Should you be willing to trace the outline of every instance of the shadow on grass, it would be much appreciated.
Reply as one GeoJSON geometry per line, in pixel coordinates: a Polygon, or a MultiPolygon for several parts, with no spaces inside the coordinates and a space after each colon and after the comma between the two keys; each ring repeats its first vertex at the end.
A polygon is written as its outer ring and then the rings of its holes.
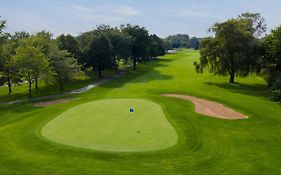
{"type": "Polygon", "coordinates": [[[26,118],[26,114],[27,114],[35,109],[31,104],[15,104],[13,105],[0,105],[0,127],[8,124],[19,120],[24,119],[26,118]],[[17,115],[19,114],[24,114],[22,115],[17,115]]]}
{"type": "Polygon", "coordinates": [[[165,59],[158,59],[157,61],[153,61],[145,63],[138,65],[137,70],[138,71],[131,71],[133,70],[128,71],[126,75],[117,79],[111,81],[110,83],[106,83],[100,86],[100,87],[107,88],[118,88],[124,86],[124,84],[129,83],[136,83],[134,84],[141,83],[148,83],[153,81],[162,80],[169,80],[173,79],[173,76],[169,75],[166,75],[155,69],[158,68],[162,67],[166,67],[169,66],[165,63],[170,62],[173,60],[165,59]],[[144,76],[146,74],[150,74],[146,76],[144,76]]]}
{"type": "Polygon", "coordinates": [[[267,86],[263,84],[247,84],[237,83],[233,84],[229,83],[220,83],[206,82],[205,84],[218,87],[221,88],[226,89],[234,93],[238,93],[247,95],[256,96],[266,96],[266,94],[267,86]]]}

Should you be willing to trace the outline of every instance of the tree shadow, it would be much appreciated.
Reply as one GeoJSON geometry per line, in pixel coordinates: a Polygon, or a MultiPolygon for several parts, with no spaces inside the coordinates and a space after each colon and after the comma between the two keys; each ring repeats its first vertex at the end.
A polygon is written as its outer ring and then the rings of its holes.
{"type": "Polygon", "coordinates": [[[27,114],[35,109],[30,103],[20,103],[22,104],[4,105],[0,105],[0,126],[4,126],[5,125],[19,120],[27,118],[25,114],[27,114]],[[18,114],[24,114],[22,115],[16,115],[18,114]]]}
{"type": "Polygon", "coordinates": [[[128,70],[124,76],[122,77],[117,78],[107,83],[100,85],[100,87],[105,88],[118,88],[124,86],[126,83],[131,82],[135,84],[140,83],[148,83],[153,81],[162,80],[169,80],[173,79],[173,76],[165,74],[155,69],[161,67],[165,67],[169,66],[165,63],[170,62],[173,60],[165,59],[157,59],[156,61],[146,62],[148,63],[143,63],[140,65],[138,65],[137,71],[128,70]],[[149,76],[142,76],[146,74],[149,74],[149,76]]]}
{"type": "Polygon", "coordinates": [[[166,59],[162,58],[158,58],[158,59],[154,61],[163,62],[161,63],[166,62],[172,62],[174,60],[170,59],[164,58],[166,59]]]}
{"type": "Polygon", "coordinates": [[[263,84],[258,84],[256,83],[252,84],[234,83],[236,84],[226,83],[219,83],[209,82],[205,82],[205,84],[218,87],[221,88],[226,89],[234,93],[238,93],[247,95],[256,96],[266,96],[266,94],[267,86],[263,84]]]}

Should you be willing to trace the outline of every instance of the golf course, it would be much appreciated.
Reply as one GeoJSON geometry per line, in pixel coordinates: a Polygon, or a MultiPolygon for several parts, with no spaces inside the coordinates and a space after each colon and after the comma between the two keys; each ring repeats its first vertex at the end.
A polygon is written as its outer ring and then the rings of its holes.
{"type": "Polygon", "coordinates": [[[227,175],[232,174],[280,174],[281,154],[281,106],[266,96],[267,85],[264,79],[252,73],[247,77],[236,77],[236,84],[228,83],[229,76],[216,76],[207,72],[200,74],[195,72],[194,62],[199,61],[200,55],[199,51],[183,49],[171,54],[167,54],[157,60],[138,65],[137,72],[126,68],[126,73],[80,94],[66,94],[65,96],[49,99],[28,101],[11,105],[0,104],[0,175],[86,175],[100,174],[104,175],[121,174],[147,175],[152,174],[166,175],[201,174],[227,175]],[[163,94],[175,94],[188,96],[204,105],[205,100],[213,105],[219,105],[237,113],[241,114],[242,118],[226,119],[198,113],[194,101],[177,98],[163,94]],[[36,104],[56,100],[67,99],[67,100],[52,104],[39,106],[36,104]]]}

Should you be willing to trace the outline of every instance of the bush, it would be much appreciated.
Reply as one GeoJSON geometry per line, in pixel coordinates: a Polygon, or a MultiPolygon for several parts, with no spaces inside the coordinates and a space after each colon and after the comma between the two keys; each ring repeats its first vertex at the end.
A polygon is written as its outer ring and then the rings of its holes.
{"type": "Polygon", "coordinates": [[[281,102],[281,89],[275,89],[277,90],[272,90],[271,95],[273,99],[279,102],[281,102]]]}
{"type": "Polygon", "coordinates": [[[281,84],[281,77],[280,75],[274,74],[276,75],[271,75],[266,78],[267,83],[270,88],[273,89],[273,88],[276,89],[280,89],[281,87],[281,85],[279,87],[280,88],[276,88],[276,86],[278,86],[278,84],[281,84]]]}
{"type": "Polygon", "coordinates": [[[272,76],[267,79],[268,83],[270,87],[270,93],[272,94],[270,94],[273,100],[274,99],[276,101],[281,102],[281,76],[280,76],[274,75],[276,76],[272,76]]]}
{"type": "Polygon", "coordinates": [[[281,77],[277,77],[279,78],[276,78],[272,85],[272,89],[275,90],[281,89],[281,77]]]}

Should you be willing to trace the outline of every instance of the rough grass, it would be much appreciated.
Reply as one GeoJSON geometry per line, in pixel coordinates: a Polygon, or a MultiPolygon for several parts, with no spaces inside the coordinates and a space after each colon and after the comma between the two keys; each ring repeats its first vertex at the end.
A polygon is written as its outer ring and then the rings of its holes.
{"type": "Polygon", "coordinates": [[[135,174],[172,174],[226,174],[280,174],[281,154],[281,106],[269,100],[264,94],[266,85],[264,81],[253,75],[247,78],[237,78],[238,85],[228,85],[228,77],[219,77],[208,74],[195,74],[193,62],[200,57],[197,51],[184,51],[176,54],[165,56],[161,61],[138,65],[138,72],[131,72],[117,80],[114,80],[83,94],[77,95],[80,100],[39,109],[27,103],[18,105],[0,107],[0,174],[9,175],[27,174],[36,175],[61,174],[65,175],[88,174],[135,174]],[[95,151],[69,147],[50,143],[41,138],[40,130],[45,123],[73,107],[90,101],[108,98],[125,98],[145,98],[156,102],[161,105],[169,121],[177,131],[179,138],[177,145],[167,149],[153,152],[125,153],[95,151]],[[206,117],[195,113],[193,104],[179,99],[160,97],[162,93],[170,93],[185,94],[216,101],[250,116],[248,120],[228,121],[206,117]]]}
{"type": "MultiPolygon", "coordinates": [[[[47,96],[52,95],[59,94],[84,87],[98,80],[98,78],[96,74],[90,71],[85,72],[87,73],[81,73],[77,74],[73,80],[66,83],[63,91],[60,90],[58,83],[53,80],[48,83],[47,84],[44,80],[39,81],[39,87],[37,90],[35,87],[35,83],[33,84],[32,91],[32,97],[34,98],[47,96]]],[[[6,86],[0,86],[0,103],[13,101],[17,100],[21,100],[28,99],[28,83],[24,82],[26,83],[24,83],[20,85],[14,85],[12,88],[12,94],[8,94],[8,87],[6,86]]],[[[106,71],[103,76],[112,76],[115,72],[113,71],[106,71]]]]}

